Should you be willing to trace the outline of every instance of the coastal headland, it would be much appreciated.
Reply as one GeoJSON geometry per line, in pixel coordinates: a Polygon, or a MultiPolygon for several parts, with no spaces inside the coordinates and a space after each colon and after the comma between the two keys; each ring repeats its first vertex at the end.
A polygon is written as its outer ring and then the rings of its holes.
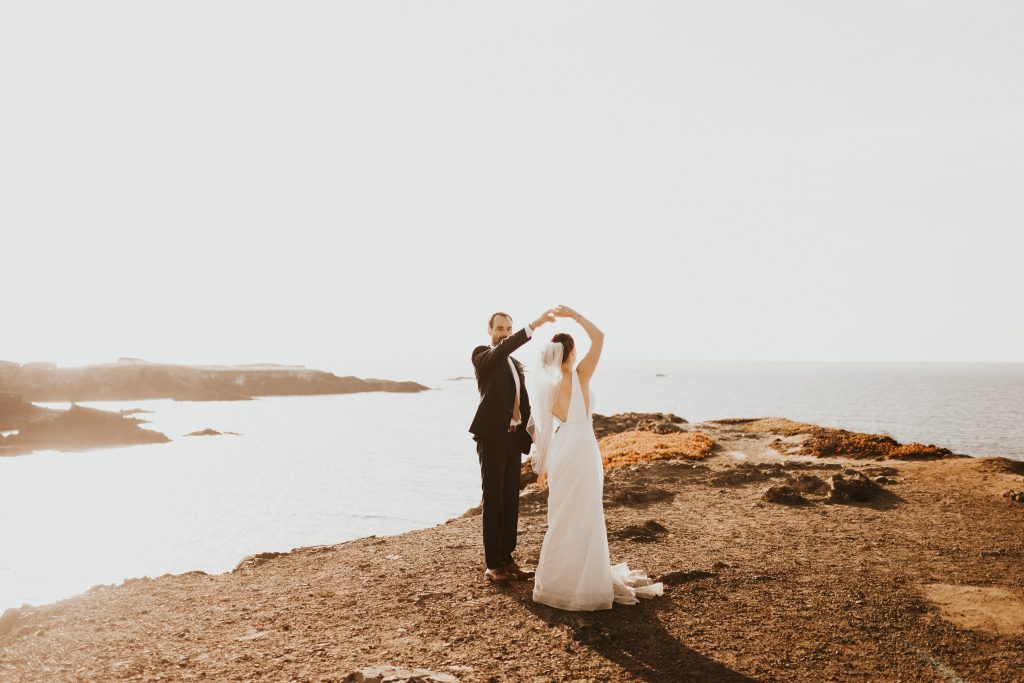
{"type": "MultiPolygon", "coordinates": [[[[530,581],[497,587],[484,581],[479,509],[424,530],[246,557],[232,571],[212,576],[201,571],[101,585],[57,603],[8,609],[0,618],[0,679],[5,681],[188,680],[384,681],[390,666],[406,669],[391,680],[454,681],[1015,681],[1024,669],[1024,493],[1024,463],[999,457],[966,457],[929,444],[901,444],[884,435],[863,434],[774,418],[717,420],[692,425],[672,414],[594,416],[605,466],[605,511],[612,562],[627,562],[665,583],[664,596],[598,612],[563,612],[532,602],[530,581]]],[[[527,464],[523,467],[518,560],[535,565],[546,525],[546,482],[533,476],[527,464]]]]}
{"type": "Polygon", "coordinates": [[[81,401],[121,401],[167,399],[182,401],[202,401],[249,400],[262,396],[280,396],[342,394],[377,391],[407,393],[425,391],[429,388],[414,382],[340,376],[304,367],[268,364],[233,366],[203,366],[152,363],[139,359],[123,358],[114,363],[75,367],[59,367],[51,363],[15,363],[0,360],[0,456],[23,455],[39,450],[85,450],[94,448],[169,442],[167,435],[139,426],[148,420],[132,416],[146,410],[107,411],[76,405],[81,401]],[[33,405],[33,402],[65,402],[72,404],[67,411],[33,405]]]}
{"type": "Polygon", "coordinates": [[[401,392],[421,392],[429,388],[415,382],[360,378],[352,376],[338,376],[325,371],[290,365],[262,364],[232,366],[165,364],[130,358],[121,358],[117,362],[76,367],[60,367],[50,363],[14,363],[0,360],[0,386],[6,392],[20,395],[27,402],[40,402],[169,399],[191,401],[249,400],[259,396],[341,394],[374,391],[401,392]]]}

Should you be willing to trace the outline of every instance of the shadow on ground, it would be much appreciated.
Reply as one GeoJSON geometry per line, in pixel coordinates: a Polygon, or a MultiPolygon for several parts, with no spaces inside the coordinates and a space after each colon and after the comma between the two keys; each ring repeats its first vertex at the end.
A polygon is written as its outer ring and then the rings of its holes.
{"type": "Polygon", "coordinates": [[[653,683],[684,683],[688,681],[714,683],[749,683],[758,680],[733,670],[687,647],[665,629],[658,615],[662,608],[656,599],[631,606],[615,604],[612,609],[592,612],[574,612],[564,611],[533,602],[530,591],[521,596],[521,606],[552,627],[564,629],[574,641],[566,645],[569,652],[573,648],[587,648],[620,666],[636,679],[653,683]]]}

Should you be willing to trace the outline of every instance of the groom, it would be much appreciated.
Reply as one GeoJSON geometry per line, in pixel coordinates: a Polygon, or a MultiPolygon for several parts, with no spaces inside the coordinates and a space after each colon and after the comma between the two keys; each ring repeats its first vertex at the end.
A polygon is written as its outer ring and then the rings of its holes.
{"type": "Polygon", "coordinates": [[[511,555],[517,543],[521,458],[521,454],[529,454],[532,440],[525,428],[531,412],[522,365],[508,355],[527,342],[537,328],[556,319],[550,310],[512,335],[512,319],[508,314],[500,312],[492,315],[487,328],[492,343],[488,346],[477,346],[471,354],[481,400],[469,430],[476,442],[482,480],[482,521],[486,566],[485,576],[488,580],[503,583],[518,579],[532,579],[534,572],[521,570],[511,555]]]}

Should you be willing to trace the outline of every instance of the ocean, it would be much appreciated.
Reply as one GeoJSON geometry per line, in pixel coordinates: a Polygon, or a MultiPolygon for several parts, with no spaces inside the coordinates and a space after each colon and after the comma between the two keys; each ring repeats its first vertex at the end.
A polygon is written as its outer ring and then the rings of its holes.
{"type": "MultiPolygon", "coordinates": [[[[387,535],[439,524],[480,502],[479,467],[473,441],[467,431],[478,397],[472,373],[468,360],[399,366],[329,368],[337,374],[419,381],[433,390],[416,394],[373,393],[304,397],[276,397],[236,402],[181,402],[171,401],[89,402],[81,404],[109,410],[142,407],[149,427],[169,435],[172,443],[72,452],[43,452],[0,459],[0,608],[46,603],[127,578],[199,570],[215,574],[230,570],[247,554],[343,541],[372,534],[387,535]],[[208,427],[241,435],[186,437],[187,433],[208,427]]],[[[859,431],[889,434],[901,442],[922,441],[972,455],[1002,455],[1024,461],[1024,364],[786,363],[647,361],[603,361],[594,381],[595,412],[606,414],[629,411],[675,412],[692,422],[727,417],[779,416],[859,431]]],[[[530,365],[533,355],[515,354],[530,365]]]]}

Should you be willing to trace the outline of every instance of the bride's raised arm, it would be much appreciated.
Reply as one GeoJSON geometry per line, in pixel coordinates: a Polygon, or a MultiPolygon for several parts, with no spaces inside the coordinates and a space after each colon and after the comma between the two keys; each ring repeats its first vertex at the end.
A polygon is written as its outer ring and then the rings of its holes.
{"type": "Polygon", "coordinates": [[[553,310],[555,317],[571,317],[583,327],[591,341],[590,350],[577,366],[577,372],[582,382],[588,381],[596,369],[603,348],[604,334],[596,325],[574,310],[566,306],[559,305],[553,310]]]}

